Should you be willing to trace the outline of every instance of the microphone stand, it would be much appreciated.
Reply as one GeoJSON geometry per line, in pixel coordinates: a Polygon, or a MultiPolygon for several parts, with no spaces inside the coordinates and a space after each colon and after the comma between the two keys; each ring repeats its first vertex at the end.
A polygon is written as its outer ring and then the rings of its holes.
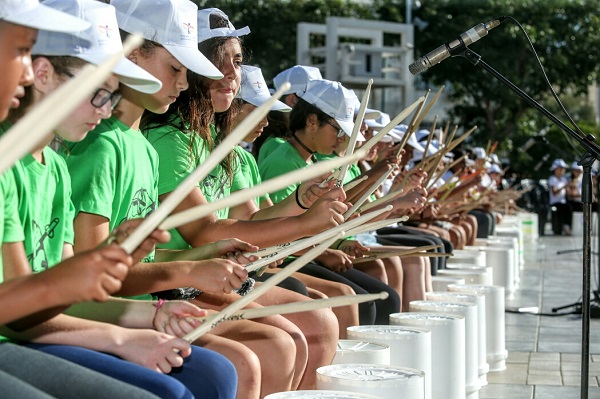
{"type": "Polygon", "coordinates": [[[583,138],[532,98],[485,62],[480,55],[467,48],[455,55],[464,57],[474,65],[482,68],[508,87],[554,123],[558,127],[578,142],[586,150],[578,164],[583,166],[584,171],[582,180],[583,228],[583,282],[582,305],[582,338],[581,361],[581,385],[580,399],[588,399],[589,379],[589,338],[590,316],[590,277],[591,255],[591,211],[593,198],[592,187],[591,167],[595,159],[600,160],[600,148],[595,142],[595,138],[590,133],[583,138]]]}

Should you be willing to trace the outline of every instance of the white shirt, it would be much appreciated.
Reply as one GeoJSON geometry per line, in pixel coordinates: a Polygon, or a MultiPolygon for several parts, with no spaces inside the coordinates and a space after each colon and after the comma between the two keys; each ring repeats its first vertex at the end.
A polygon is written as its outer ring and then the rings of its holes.
{"type": "Polygon", "coordinates": [[[568,179],[564,176],[560,178],[552,174],[548,180],[550,204],[561,203],[566,203],[566,190],[565,188],[568,183],[568,179]],[[552,188],[556,188],[560,190],[555,196],[553,193],[552,188]]]}

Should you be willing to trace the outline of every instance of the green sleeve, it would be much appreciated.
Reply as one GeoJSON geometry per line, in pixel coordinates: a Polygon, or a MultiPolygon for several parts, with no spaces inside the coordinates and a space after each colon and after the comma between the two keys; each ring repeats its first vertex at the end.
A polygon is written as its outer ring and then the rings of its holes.
{"type": "Polygon", "coordinates": [[[8,171],[0,175],[0,190],[2,191],[3,205],[3,214],[2,219],[3,223],[2,227],[3,231],[2,238],[2,243],[11,243],[24,241],[24,234],[18,212],[18,201],[16,193],[16,188],[12,171],[8,171]]]}
{"type": "Polygon", "coordinates": [[[173,191],[206,157],[204,153],[204,142],[200,137],[195,134],[185,133],[171,126],[166,126],[160,128],[152,129],[145,132],[145,136],[157,152],[159,157],[158,177],[159,196],[173,191]]]}
{"type": "MultiPolygon", "coordinates": [[[[262,180],[265,181],[289,172],[307,167],[310,165],[300,157],[297,152],[289,143],[286,143],[281,146],[261,163],[259,163],[259,169],[262,180]]],[[[270,194],[271,200],[275,203],[281,202],[295,191],[300,182],[295,182],[286,187],[270,194]]]]}
{"type": "Polygon", "coordinates": [[[102,139],[100,135],[89,137],[85,140],[78,143],[72,144],[65,158],[69,170],[77,173],[71,173],[72,189],[72,198],[76,216],[81,212],[93,214],[105,217],[110,221],[113,213],[113,202],[116,192],[115,182],[117,181],[118,171],[116,152],[113,142],[102,139]],[[93,163],[88,159],[93,153],[93,163]]]}

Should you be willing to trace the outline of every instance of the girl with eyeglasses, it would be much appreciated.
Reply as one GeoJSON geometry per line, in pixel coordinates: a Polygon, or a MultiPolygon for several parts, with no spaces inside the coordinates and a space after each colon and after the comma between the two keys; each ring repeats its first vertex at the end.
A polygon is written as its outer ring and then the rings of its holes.
{"type": "MultiPolygon", "coordinates": [[[[207,157],[211,149],[231,131],[231,125],[238,108],[231,105],[240,88],[243,53],[239,36],[245,29],[236,30],[222,11],[217,9],[205,9],[198,12],[199,48],[220,69],[224,76],[221,80],[210,80],[197,75],[189,77],[190,89],[177,101],[169,112],[163,115],[148,115],[143,126],[144,134],[160,155],[159,186],[161,197],[166,196],[207,157]]],[[[238,397],[261,397],[269,393],[293,389],[314,387],[316,367],[330,363],[334,353],[338,332],[333,313],[328,308],[301,315],[265,317],[251,329],[246,330],[237,324],[222,330],[222,335],[242,343],[258,361],[252,365],[257,381],[249,381],[246,368],[238,359],[230,358],[236,365],[240,379],[240,386],[249,387],[252,391],[238,392],[238,397]],[[256,334],[276,334],[278,341],[251,338],[256,334]],[[284,341],[293,337],[292,345],[284,341]],[[273,349],[274,342],[282,349],[273,349]]],[[[177,228],[171,232],[174,239],[168,244],[171,249],[185,250],[196,247],[216,238],[235,237],[263,246],[279,244],[321,231],[332,221],[322,217],[310,226],[292,218],[248,221],[228,218],[226,209],[218,216],[212,215],[177,228]]],[[[189,194],[175,211],[179,211],[227,196],[238,172],[235,153],[231,151],[228,158],[189,194]]],[[[250,307],[308,299],[303,296],[279,287],[275,287],[255,302],[250,307]]],[[[237,300],[237,295],[209,295],[202,293],[193,300],[202,307],[212,308],[237,300]]]]}
{"type": "MultiPolygon", "coordinates": [[[[346,89],[339,83],[326,80],[312,80],[307,83],[306,91],[301,94],[290,115],[290,123],[291,139],[280,146],[259,164],[261,179],[267,180],[287,172],[304,168],[317,161],[316,154],[330,155],[339,150],[345,145],[346,137],[351,136],[354,125],[353,121],[355,104],[358,100],[354,94],[346,89]]],[[[351,256],[336,248],[327,250],[312,262],[303,267],[300,272],[316,277],[347,284],[358,294],[387,291],[389,295],[387,300],[359,304],[359,314],[360,324],[389,324],[388,314],[400,311],[400,298],[396,291],[383,282],[363,272],[353,268],[351,256]]],[[[298,184],[293,184],[270,195],[271,200],[276,203],[294,195],[298,184]]],[[[375,266],[382,269],[383,265],[377,261],[375,266]]],[[[364,140],[363,135],[359,133],[359,140],[364,140]]]]}

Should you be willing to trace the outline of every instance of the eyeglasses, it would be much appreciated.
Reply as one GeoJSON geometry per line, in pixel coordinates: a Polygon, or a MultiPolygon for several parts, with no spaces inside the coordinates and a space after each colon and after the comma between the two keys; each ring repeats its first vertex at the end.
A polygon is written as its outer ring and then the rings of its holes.
{"type": "MultiPolygon", "coordinates": [[[[111,111],[115,109],[122,97],[121,93],[112,92],[108,90],[103,88],[98,88],[89,102],[96,108],[101,108],[105,105],[110,101],[110,107],[111,111]]],[[[55,68],[58,72],[67,76],[70,78],[74,78],[74,75],[68,71],[62,68],[55,68]]]]}
{"type": "Polygon", "coordinates": [[[345,133],[340,126],[336,126],[330,122],[328,121],[324,121],[335,129],[338,130],[337,137],[339,139],[344,137],[345,133]]]}

